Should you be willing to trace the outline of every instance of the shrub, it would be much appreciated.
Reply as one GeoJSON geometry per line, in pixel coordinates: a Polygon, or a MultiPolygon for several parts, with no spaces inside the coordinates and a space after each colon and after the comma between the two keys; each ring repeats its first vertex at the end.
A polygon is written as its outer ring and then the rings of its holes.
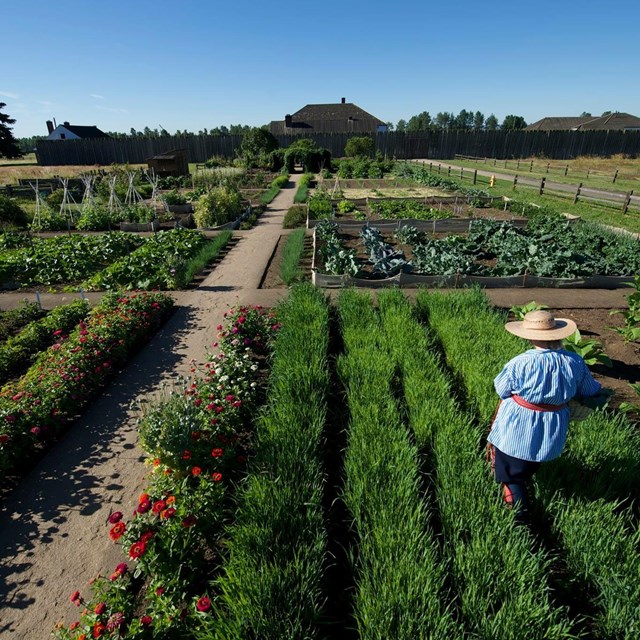
{"type": "Polygon", "coordinates": [[[165,194],[163,194],[163,198],[168,205],[183,205],[187,204],[187,200],[186,196],[178,191],[174,187],[174,189],[165,194]]]}
{"type": "Polygon", "coordinates": [[[208,193],[200,197],[196,204],[194,217],[197,227],[201,228],[219,226],[236,219],[240,215],[242,208],[241,196],[238,190],[228,187],[223,186],[212,188],[208,193]]]}
{"type": "Polygon", "coordinates": [[[348,140],[345,146],[345,155],[349,157],[364,156],[369,157],[373,156],[375,147],[374,140],[367,136],[363,137],[353,137],[348,140]]]}
{"type": "Polygon", "coordinates": [[[306,224],[307,216],[307,208],[302,205],[291,206],[285,215],[283,223],[283,228],[288,229],[294,228],[306,224]]]}
{"type": "Polygon", "coordinates": [[[28,223],[28,219],[24,210],[12,199],[4,195],[0,195],[0,224],[6,225],[7,224],[17,227],[25,227],[28,223]]]}

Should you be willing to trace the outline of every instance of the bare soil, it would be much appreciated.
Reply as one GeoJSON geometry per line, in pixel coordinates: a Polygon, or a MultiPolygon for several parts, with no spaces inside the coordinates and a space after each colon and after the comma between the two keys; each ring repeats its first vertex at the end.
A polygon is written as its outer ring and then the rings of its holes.
{"type": "MultiPolygon", "coordinates": [[[[283,253],[287,238],[287,235],[282,235],[279,240],[276,249],[265,273],[261,286],[262,289],[287,288],[288,286],[280,276],[280,271],[283,253]]],[[[312,260],[312,238],[308,235],[305,239],[305,250],[300,265],[302,271],[305,275],[306,280],[310,280],[310,275],[312,260]]]]}

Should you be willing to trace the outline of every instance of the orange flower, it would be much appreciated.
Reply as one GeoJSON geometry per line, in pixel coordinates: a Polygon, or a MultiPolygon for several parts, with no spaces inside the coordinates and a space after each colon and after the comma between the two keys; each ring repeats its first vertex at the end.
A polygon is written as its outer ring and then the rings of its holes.
{"type": "Polygon", "coordinates": [[[169,505],[175,504],[175,496],[169,496],[166,500],[166,504],[169,505]]]}
{"type": "Polygon", "coordinates": [[[109,533],[111,539],[115,541],[121,538],[127,528],[123,522],[119,522],[113,526],[109,533]]]}
{"type": "Polygon", "coordinates": [[[145,501],[148,501],[150,498],[149,494],[145,493],[142,493],[139,498],[139,503],[141,503],[145,501]]]}
{"type": "Polygon", "coordinates": [[[196,466],[194,466],[191,470],[191,474],[194,476],[198,476],[202,473],[202,469],[200,467],[196,466]]]}

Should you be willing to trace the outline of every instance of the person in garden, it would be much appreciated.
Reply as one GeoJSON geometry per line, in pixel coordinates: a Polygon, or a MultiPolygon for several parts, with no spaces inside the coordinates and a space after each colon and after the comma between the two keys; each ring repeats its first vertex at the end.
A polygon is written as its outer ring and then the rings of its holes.
{"type": "Polygon", "coordinates": [[[504,501],[508,506],[517,509],[517,521],[527,522],[529,508],[526,486],[542,463],[560,457],[566,441],[570,418],[569,401],[590,398],[586,403],[593,407],[604,404],[606,397],[601,391],[601,386],[593,377],[584,361],[578,354],[563,349],[562,339],[572,335],[577,329],[575,322],[569,319],[556,318],[548,311],[529,311],[522,321],[508,322],[504,328],[509,332],[530,341],[533,347],[509,361],[493,382],[500,401],[488,439],[488,448],[496,481],[502,484],[504,501]],[[602,395],[602,402],[596,401],[602,395]]]}

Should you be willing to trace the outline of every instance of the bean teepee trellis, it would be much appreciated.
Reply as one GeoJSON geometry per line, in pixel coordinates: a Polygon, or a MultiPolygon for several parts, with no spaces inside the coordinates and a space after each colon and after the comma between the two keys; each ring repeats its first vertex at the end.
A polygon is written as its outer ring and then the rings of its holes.
{"type": "Polygon", "coordinates": [[[75,216],[77,205],[69,189],[69,178],[59,178],[63,188],[63,198],[60,207],[59,214],[62,216],[67,218],[68,222],[75,223],[75,216]]]}

